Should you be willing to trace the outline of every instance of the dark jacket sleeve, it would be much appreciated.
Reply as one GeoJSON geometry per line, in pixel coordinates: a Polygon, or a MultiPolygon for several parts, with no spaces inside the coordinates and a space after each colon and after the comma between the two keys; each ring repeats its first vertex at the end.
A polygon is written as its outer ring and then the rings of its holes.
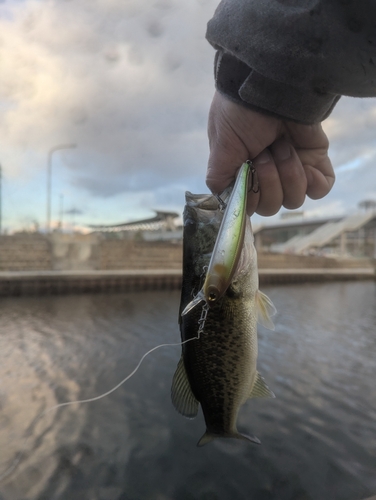
{"type": "Polygon", "coordinates": [[[376,97],[376,0],[222,0],[208,25],[206,37],[217,50],[215,65],[216,86],[219,91],[238,103],[285,118],[308,124],[322,121],[329,115],[341,95],[360,97],[376,97]]]}

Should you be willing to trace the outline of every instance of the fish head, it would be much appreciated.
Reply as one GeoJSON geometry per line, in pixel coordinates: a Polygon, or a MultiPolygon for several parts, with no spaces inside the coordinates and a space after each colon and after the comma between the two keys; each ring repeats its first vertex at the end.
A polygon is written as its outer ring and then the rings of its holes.
{"type": "Polygon", "coordinates": [[[186,191],[186,203],[183,216],[184,226],[184,244],[189,247],[190,263],[199,261],[202,256],[205,260],[209,260],[214,246],[220,225],[222,220],[223,214],[218,208],[218,200],[212,195],[205,194],[197,195],[186,191]]]}
{"type": "Polygon", "coordinates": [[[223,214],[218,208],[218,201],[213,195],[207,194],[193,194],[186,191],[186,203],[183,216],[184,226],[183,249],[183,288],[180,314],[184,315],[193,307],[200,302],[201,294],[198,299],[192,302],[192,297],[197,297],[202,287],[207,269],[219,229],[223,214]],[[186,308],[187,304],[191,304],[191,307],[186,308]]]}

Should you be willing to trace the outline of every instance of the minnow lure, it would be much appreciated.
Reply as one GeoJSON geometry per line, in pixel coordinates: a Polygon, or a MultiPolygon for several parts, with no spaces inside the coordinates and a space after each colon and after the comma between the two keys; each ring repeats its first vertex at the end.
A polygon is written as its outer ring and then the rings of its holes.
{"type": "Polygon", "coordinates": [[[182,313],[183,316],[204,299],[210,308],[223,296],[229,286],[236,271],[243,245],[246,223],[246,206],[248,190],[248,180],[250,172],[252,172],[252,190],[257,183],[256,171],[249,160],[242,165],[240,169],[230,196],[226,204],[220,197],[219,199],[220,206],[225,207],[225,211],[208,267],[204,283],[202,288],[191,302],[186,307],[182,313]]]}

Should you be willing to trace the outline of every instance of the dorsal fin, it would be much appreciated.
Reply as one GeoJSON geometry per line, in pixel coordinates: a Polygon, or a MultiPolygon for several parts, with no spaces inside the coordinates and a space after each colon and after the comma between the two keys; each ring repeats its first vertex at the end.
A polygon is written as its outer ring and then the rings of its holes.
{"type": "Polygon", "coordinates": [[[177,411],[187,418],[195,418],[198,412],[199,403],[192,392],[185,368],[183,357],[181,357],[177,366],[177,368],[173,378],[171,392],[171,396],[172,402],[177,411]]]}
{"type": "Polygon", "coordinates": [[[275,394],[269,389],[265,382],[265,381],[258,371],[257,373],[256,371],[256,379],[251,391],[249,398],[259,397],[261,398],[270,397],[275,398],[275,394]]]}

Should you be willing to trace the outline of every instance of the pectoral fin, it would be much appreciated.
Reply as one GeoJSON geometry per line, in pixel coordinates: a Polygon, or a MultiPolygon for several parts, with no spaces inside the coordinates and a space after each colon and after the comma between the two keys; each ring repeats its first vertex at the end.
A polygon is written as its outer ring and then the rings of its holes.
{"type": "Polygon", "coordinates": [[[256,293],[256,299],[258,315],[258,322],[263,326],[271,330],[275,329],[273,322],[271,318],[277,312],[274,305],[267,295],[262,292],[259,289],[256,293]]]}
{"type": "Polygon", "coordinates": [[[199,403],[192,392],[185,368],[183,358],[181,357],[174,375],[171,390],[171,396],[172,402],[177,411],[187,418],[195,418],[198,412],[199,403]]]}
{"type": "Polygon", "coordinates": [[[270,397],[275,398],[275,394],[270,390],[266,384],[264,379],[263,378],[259,373],[260,372],[256,372],[256,379],[251,391],[249,398],[259,397],[261,398],[270,397]]]}

